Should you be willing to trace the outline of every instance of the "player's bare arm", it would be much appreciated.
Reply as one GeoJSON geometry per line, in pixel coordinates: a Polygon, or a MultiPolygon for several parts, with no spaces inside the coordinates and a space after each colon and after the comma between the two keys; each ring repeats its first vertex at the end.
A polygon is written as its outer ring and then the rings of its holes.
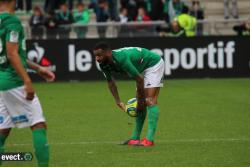
{"type": "Polygon", "coordinates": [[[24,85],[26,93],[26,99],[29,100],[33,100],[35,92],[34,91],[31,80],[29,76],[23,66],[20,58],[18,52],[18,44],[9,42],[6,43],[7,55],[8,59],[12,66],[20,77],[21,77],[24,83],[24,85]]]}
{"type": "Polygon", "coordinates": [[[55,74],[47,68],[45,67],[40,66],[40,65],[33,62],[27,59],[27,63],[29,67],[30,68],[36,71],[38,75],[45,79],[48,82],[53,82],[55,79],[55,74]]]}
{"type": "Polygon", "coordinates": [[[145,111],[146,107],[145,104],[145,99],[144,84],[144,80],[143,78],[140,74],[135,77],[136,82],[137,98],[138,100],[137,111],[145,111]]]}
{"type": "Polygon", "coordinates": [[[115,100],[118,107],[124,111],[125,111],[125,104],[122,102],[121,102],[118,91],[116,84],[113,78],[111,81],[108,81],[108,85],[109,89],[113,96],[115,100]]]}

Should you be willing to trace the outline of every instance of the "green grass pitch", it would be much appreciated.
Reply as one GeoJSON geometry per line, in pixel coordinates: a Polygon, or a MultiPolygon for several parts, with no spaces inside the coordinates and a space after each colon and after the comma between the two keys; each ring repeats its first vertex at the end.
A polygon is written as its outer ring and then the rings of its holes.
{"type": "MultiPolygon", "coordinates": [[[[169,80],[165,81],[165,87],[161,90],[159,99],[160,117],[155,141],[156,145],[150,148],[124,146],[118,145],[118,143],[129,138],[133,128],[133,119],[122,112],[117,108],[111,95],[108,90],[105,82],[53,83],[55,84],[48,84],[40,83],[35,85],[36,90],[42,104],[48,125],[48,134],[50,146],[51,163],[51,167],[250,167],[250,79],[204,79],[202,80],[169,80]]],[[[6,152],[33,152],[31,133],[29,129],[18,130],[14,129],[7,140],[6,147],[6,152]]],[[[135,83],[131,81],[121,81],[117,83],[123,102],[135,96],[135,83]]],[[[30,162],[5,162],[2,166],[11,167],[35,167],[36,163],[35,159],[30,162]]],[[[145,134],[145,127],[143,131],[143,137],[145,134]]]]}

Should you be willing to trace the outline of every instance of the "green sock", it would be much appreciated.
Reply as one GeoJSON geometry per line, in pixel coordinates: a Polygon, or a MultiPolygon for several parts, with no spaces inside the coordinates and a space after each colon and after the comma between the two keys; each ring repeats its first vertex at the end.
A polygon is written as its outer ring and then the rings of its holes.
{"type": "Polygon", "coordinates": [[[139,140],[140,139],[140,135],[143,127],[144,121],[146,117],[146,113],[148,112],[144,111],[139,113],[138,114],[138,115],[135,119],[135,127],[133,132],[132,137],[131,139],[135,140],[139,140]]]}
{"type": "Polygon", "coordinates": [[[154,137],[157,125],[159,113],[157,104],[152,106],[148,106],[147,108],[148,112],[148,127],[147,136],[146,138],[151,141],[155,140],[154,139],[154,137]]]}
{"type": "MultiPolygon", "coordinates": [[[[4,146],[7,136],[6,135],[0,134],[0,154],[4,153],[4,146]]],[[[2,162],[0,159],[0,167],[2,163],[2,162]]]]}
{"type": "Polygon", "coordinates": [[[49,165],[49,149],[48,142],[46,134],[46,130],[42,128],[38,129],[33,130],[32,135],[33,133],[33,141],[35,152],[36,157],[38,162],[38,167],[48,167],[49,165]]]}

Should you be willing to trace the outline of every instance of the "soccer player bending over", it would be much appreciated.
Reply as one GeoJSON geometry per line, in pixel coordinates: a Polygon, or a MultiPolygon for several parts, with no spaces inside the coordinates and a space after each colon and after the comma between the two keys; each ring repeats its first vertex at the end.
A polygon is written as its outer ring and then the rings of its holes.
{"type": "Polygon", "coordinates": [[[55,77],[53,73],[47,69],[29,61],[26,58],[26,52],[24,32],[22,25],[19,19],[14,15],[14,11],[16,4],[16,0],[0,0],[0,153],[3,153],[5,141],[13,127],[23,128],[26,127],[30,127],[32,131],[35,154],[37,158],[39,167],[48,167],[49,161],[49,151],[46,133],[46,125],[41,106],[37,96],[35,94],[31,80],[26,71],[28,67],[35,70],[41,76],[49,82],[54,80],[55,77]]]}
{"type": "Polygon", "coordinates": [[[131,138],[123,144],[132,145],[150,146],[154,145],[154,137],[157,125],[159,111],[158,110],[157,100],[159,93],[161,87],[163,87],[164,62],[160,56],[152,52],[147,49],[138,47],[127,47],[115,50],[111,50],[108,44],[104,43],[98,43],[95,47],[93,52],[108,82],[108,86],[117,104],[121,109],[125,111],[125,106],[123,102],[121,102],[115,82],[111,74],[115,72],[122,73],[127,73],[129,76],[134,78],[136,82],[136,91],[138,103],[137,108],[137,114],[135,127],[131,138]],[[146,138],[140,141],[140,136],[146,115],[148,111],[148,129],[146,138]]]}

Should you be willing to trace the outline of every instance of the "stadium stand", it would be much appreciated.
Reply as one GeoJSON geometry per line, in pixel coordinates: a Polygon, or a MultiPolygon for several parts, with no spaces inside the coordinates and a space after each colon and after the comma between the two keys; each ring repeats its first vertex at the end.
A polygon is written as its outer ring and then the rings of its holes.
{"type": "MultiPolygon", "coordinates": [[[[224,17],[224,5],[223,1],[212,0],[206,1],[208,0],[200,0],[200,1],[205,13],[205,20],[201,21],[204,27],[204,35],[233,35],[237,34],[233,31],[233,26],[237,24],[243,23],[245,21],[249,18],[250,18],[250,1],[248,0],[238,0],[239,19],[232,19],[232,18],[225,20],[224,17]]],[[[90,10],[90,20],[88,28],[88,31],[86,35],[87,38],[94,38],[98,37],[98,35],[96,25],[96,18],[95,14],[93,10],[90,10]]],[[[27,13],[24,11],[17,11],[17,13],[21,19],[23,23],[23,24],[26,28],[26,33],[27,31],[28,38],[30,38],[30,28],[28,25],[29,20],[31,15],[31,13],[27,13]]],[[[117,28],[113,26],[110,26],[115,22],[108,22],[107,24],[109,25],[107,29],[106,36],[107,37],[116,37],[117,35],[117,28]]],[[[33,2],[33,6],[38,5],[43,7],[44,5],[44,1],[42,0],[34,0],[33,2]]],[[[184,1],[189,7],[191,4],[192,0],[186,0],[184,1]]],[[[72,38],[76,38],[76,34],[73,32],[71,32],[70,37],[72,38]]],[[[90,0],[85,0],[84,2],[87,7],[90,3],[90,0]]]]}
{"type": "MultiPolygon", "coordinates": [[[[233,19],[227,20],[229,21],[224,20],[224,6],[223,1],[213,0],[208,0],[210,1],[205,0],[201,0],[202,3],[205,9],[205,18],[208,20],[219,20],[215,23],[214,24],[214,34],[223,35],[233,35],[235,34],[232,28],[234,25],[240,22],[242,22],[250,17],[250,1],[248,0],[238,0],[238,4],[239,18],[238,20],[233,19]]],[[[209,29],[204,31],[208,31],[209,33],[209,29]]]]}

